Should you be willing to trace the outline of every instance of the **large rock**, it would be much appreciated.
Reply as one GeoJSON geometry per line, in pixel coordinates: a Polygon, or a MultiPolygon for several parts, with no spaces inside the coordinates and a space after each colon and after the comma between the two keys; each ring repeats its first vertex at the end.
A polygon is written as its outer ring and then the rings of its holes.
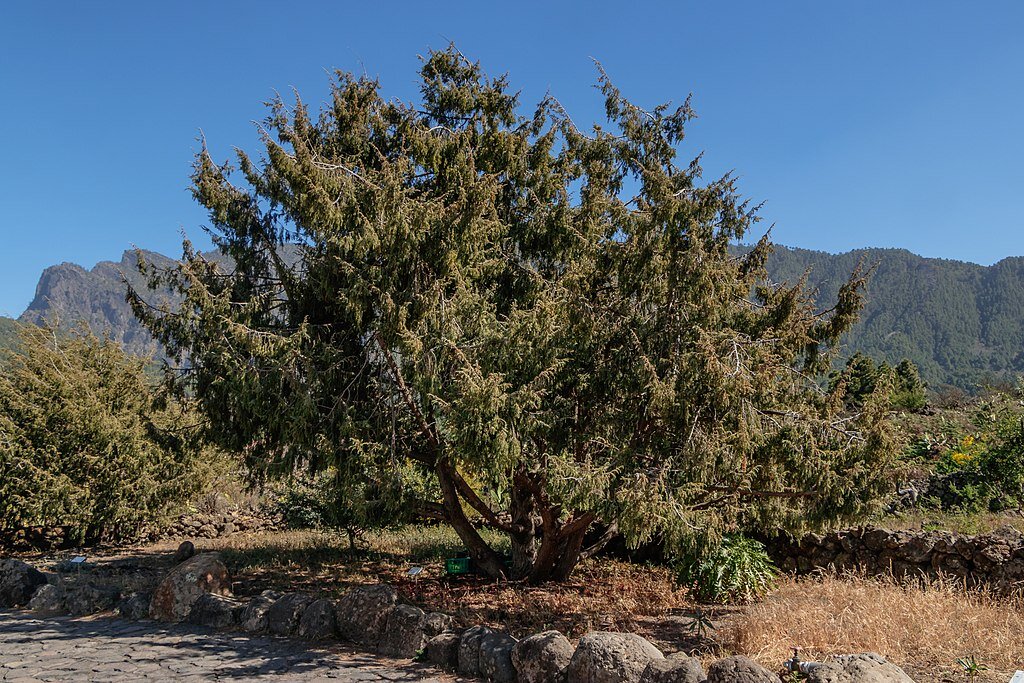
{"type": "Polygon", "coordinates": [[[429,639],[424,651],[426,661],[436,666],[446,669],[453,670],[458,667],[458,662],[460,634],[453,632],[444,632],[429,639]]]}
{"type": "Polygon", "coordinates": [[[517,641],[508,634],[494,632],[483,637],[480,644],[479,664],[480,674],[482,678],[493,683],[514,683],[516,679],[516,671],[512,661],[511,654],[517,641]]]}
{"type": "Polygon", "coordinates": [[[244,608],[240,616],[240,625],[243,630],[254,633],[265,631],[267,627],[267,613],[273,605],[282,595],[277,592],[268,590],[253,598],[249,602],[244,608]]]}
{"type": "Polygon", "coordinates": [[[337,604],[336,615],[339,634],[343,639],[359,644],[376,648],[386,627],[390,609],[398,602],[398,593],[393,587],[385,585],[359,587],[351,590],[341,597],[337,604]]]}
{"type": "Polygon", "coordinates": [[[518,683],[562,683],[566,676],[566,671],[574,652],[574,648],[566,636],[556,630],[550,630],[527,637],[520,641],[514,646],[511,654],[513,664],[516,670],[518,683]]]}
{"type": "Polygon", "coordinates": [[[779,676],[773,672],[763,667],[747,657],[739,656],[732,656],[712,663],[707,669],[707,683],[781,683],[779,676]]]}
{"type": "Polygon", "coordinates": [[[337,636],[337,629],[335,609],[335,604],[329,599],[319,599],[310,603],[303,612],[300,618],[298,626],[298,635],[302,638],[319,641],[332,639],[337,636]]]}
{"type": "Polygon", "coordinates": [[[46,577],[39,571],[27,563],[14,559],[0,559],[0,607],[14,607],[27,605],[38,587],[47,583],[46,577]]]}
{"type": "Polygon", "coordinates": [[[276,635],[287,636],[294,635],[297,631],[301,617],[308,606],[313,602],[313,598],[308,594],[293,592],[284,595],[273,603],[266,613],[267,627],[270,632],[276,635]]]}
{"type": "Polygon", "coordinates": [[[120,601],[116,608],[117,613],[122,617],[131,620],[141,620],[149,617],[149,611],[151,600],[151,594],[147,592],[135,592],[120,601]]]}
{"type": "Polygon", "coordinates": [[[427,639],[425,628],[426,615],[423,610],[411,605],[395,605],[387,612],[386,626],[382,631],[378,644],[378,648],[381,653],[392,656],[413,658],[426,645],[427,639]]]}
{"type": "Polygon", "coordinates": [[[664,658],[663,654],[650,642],[638,635],[628,633],[594,632],[586,635],[581,639],[567,669],[567,683],[638,683],[642,674],[650,663],[664,658]]]}
{"type": "Polygon", "coordinates": [[[153,593],[150,608],[150,616],[154,619],[162,621],[181,622],[188,616],[192,607],[201,596],[208,593],[223,595],[230,595],[230,578],[228,572],[219,555],[215,553],[203,553],[192,558],[172,569],[153,593]]]}
{"type": "Polygon", "coordinates": [[[480,649],[483,638],[493,633],[492,629],[482,625],[478,625],[468,629],[462,633],[459,641],[458,664],[458,672],[466,676],[478,676],[480,672],[480,649]]]}
{"type": "Polygon", "coordinates": [[[83,616],[113,610],[121,600],[121,593],[119,588],[115,586],[98,584],[87,581],[65,584],[64,589],[64,607],[66,612],[75,616],[83,616]]]}
{"type": "Polygon", "coordinates": [[[430,612],[425,615],[423,623],[423,630],[428,639],[432,637],[454,629],[454,619],[450,615],[438,612],[430,612]]]}
{"type": "Polygon", "coordinates": [[[680,652],[668,656],[664,659],[652,661],[643,672],[640,679],[641,683],[702,683],[707,677],[699,660],[680,652]]]}
{"type": "Polygon", "coordinates": [[[867,653],[832,657],[810,671],[807,678],[808,683],[914,683],[912,679],[899,667],[874,653],[867,653]]]}
{"type": "Polygon", "coordinates": [[[187,618],[189,623],[224,629],[233,627],[237,625],[245,604],[235,599],[211,593],[207,593],[201,596],[193,605],[187,618]]]}

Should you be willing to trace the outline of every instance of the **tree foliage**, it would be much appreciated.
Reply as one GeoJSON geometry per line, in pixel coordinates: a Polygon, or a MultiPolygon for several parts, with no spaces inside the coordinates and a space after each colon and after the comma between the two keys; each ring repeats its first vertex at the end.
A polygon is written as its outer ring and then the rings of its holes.
{"type": "Polygon", "coordinates": [[[872,357],[857,351],[849,358],[841,371],[832,371],[829,376],[830,391],[841,390],[844,394],[844,400],[848,407],[861,408],[878,389],[887,395],[891,407],[902,410],[919,410],[927,404],[926,386],[921,379],[916,365],[908,359],[901,360],[894,369],[885,362],[877,363],[872,357]]]}
{"type": "Polygon", "coordinates": [[[185,298],[179,309],[152,310],[133,292],[136,313],[173,354],[191,359],[177,386],[194,393],[210,417],[210,438],[245,453],[254,471],[268,475],[331,467],[343,478],[359,480],[369,473],[420,482],[421,509],[447,519],[466,544],[477,566],[492,575],[542,580],[565,576],[614,531],[637,543],[659,536],[673,546],[749,526],[806,524],[855,516],[885,485],[884,469],[892,452],[882,407],[870,402],[855,416],[839,416],[841,401],[821,389],[816,379],[831,363],[836,345],[861,307],[862,280],[854,275],[827,312],[817,312],[802,282],[786,288],[766,283],[767,237],[741,257],[729,252],[758,218],[730,176],[702,183],[699,159],[679,165],[677,155],[693,111],[688,103],[644,109],[628,101],[601,70],[598,79],[608,123],[585,131],[549,96],[525,116],[506,77],[490,78],[452,47],[423,59],[420,102],[385,101],[375,80],[338,72],[329,101],[316,115],[298,97],[292,106],[277,98],[261,128],[265,150],[259,160],[239,151],[236,166],[215,163],[205,146],[195,161],[193,195],[208,210],[214,243],[235,265],[225,270],[187,245],[179,268],[151,271],[154,285],[170,285],[185,298]],[[512,539],[513,562],[508,568],[476,530],[480,523],[505,531],[512,539]]]}
{"type": "Polygon", "coordinates": [[[195,492],[203,477],[196,477],[197,447],[183,430],[181,410],[161,406],[147,384],[143,372],[144,361],[126,355],[116,343],[79,330],[69,334],[58,334],[54,328],[19,325],[17,351],[6,351],[0,360],[0,530],[7,531],[28,527],[66,527],[72,539],[88,542],[131,535],[140,523],[152,519],[170,503],[195,492]]]}

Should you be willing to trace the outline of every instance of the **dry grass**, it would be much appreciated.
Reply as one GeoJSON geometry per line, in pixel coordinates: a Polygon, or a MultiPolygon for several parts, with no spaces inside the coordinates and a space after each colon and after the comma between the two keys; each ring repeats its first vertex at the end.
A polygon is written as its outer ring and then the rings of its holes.
{"type": "Polygon", "coordinates": [[[984,534],[1003,527],[1011,527],[1024,532],[1024,517],[1015,512],[1003,512],[999,513],[981,512],[968,514],[935,510],[909,509],[898,514],[881,517],[873,522],[879,526],[896,530],[922,531],[939,530],[952,531],[968,535],[984,534]]]}
{"type": "Polygon", "coordinates": [[[969,591],[954,582],[932,582],[913,586],[901,585],[891,580],[854,576],[787,579],[764,601],[750,607],[730,624],[723,634],[730,649],[750,655],[773,668],[789,656],[791,646],[801,646],[807,658],[872,650],[907,668],[915,679],[964,679],[955,659],[972,654],[990,669],[984,676],[990,680],[1007,680],[1015,669],[1024,667],[1024,599],[998,598],[985,592],[969,591]]]}

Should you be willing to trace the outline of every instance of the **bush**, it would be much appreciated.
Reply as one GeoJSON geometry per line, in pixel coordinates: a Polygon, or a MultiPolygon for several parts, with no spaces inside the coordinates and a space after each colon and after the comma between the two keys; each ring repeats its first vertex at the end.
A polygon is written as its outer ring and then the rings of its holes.
{"type": "Polygon", "coordinates": [[[144,377],[144,361],[126,355],[116,343],[81,330],[59,335],[53,328],[25,325],[19,332],[18,351],[0,356],[0,533],[34,527],[63,528],[65,543],[77,544],[124,538],[136,532],[141,522],[153,520],[171,504],[199,491],[205,480],[200,445],[186,427],[192,420],[180,406],[163,405],[144,377]]]}
{"type": "Polygon", "coordinates": [[[680,582],[691,589],[698,599],[713,602],[724,602],[749,601],[765,593],[772,587],[779,572],[767,553],[763,544],[756,540],[740,535],[726,535],[718,547],[710,552],[690,555],[681,562],[678,574],[680,582]]]}

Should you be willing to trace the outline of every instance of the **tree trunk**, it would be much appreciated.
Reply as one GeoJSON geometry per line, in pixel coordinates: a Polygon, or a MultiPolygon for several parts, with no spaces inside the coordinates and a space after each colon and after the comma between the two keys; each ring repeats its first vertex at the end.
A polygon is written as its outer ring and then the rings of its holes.
{"type": "Polygon", "coordinates": [[[480,535],[463,510],[456,486],[453,480],[449,464],[439,460],[435,468],[442,494],[444,506],[449,522],[465,545],[475,565],[489,576],[497,579],[508,578],[506,568],[501,558],[480,535]]]}

